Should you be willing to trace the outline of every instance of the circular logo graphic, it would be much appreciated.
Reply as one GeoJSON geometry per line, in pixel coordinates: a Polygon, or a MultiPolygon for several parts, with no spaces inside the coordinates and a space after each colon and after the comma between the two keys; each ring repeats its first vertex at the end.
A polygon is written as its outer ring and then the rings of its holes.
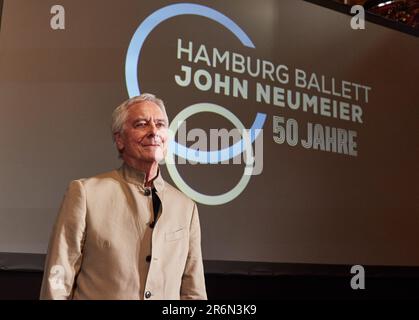
{"type": "MultiPolygon", "coordinates": [[[[219,205],[229,202],[238,196],[245,188],[250,180],[253,163],[253,150],[251,141],[246,129],[239,119],[230,111],[218,105],[210,103],[200,103],[188,107],[181,111],[173,120],[170,126],[171,141],[174,141],[174,136],[184,120],[197,113],[208,112],[215,113],[226,118],[238,129],[242,132],[243,138],[245,144],[244,153],[245,151],[246,164],[244,172],[238,184],[233,189],[226,193],[219,195],[207,195],[197,192],[184,182],[176,168],[174,155],[176,146],[175,144],[170,144],[166,159],[166,165],[170,175],[173,180],[180,189],[197,202],[209,205],[219,205]]],[[[192,153],[197,153],[197,150],[192,150],[192,153]]]]}

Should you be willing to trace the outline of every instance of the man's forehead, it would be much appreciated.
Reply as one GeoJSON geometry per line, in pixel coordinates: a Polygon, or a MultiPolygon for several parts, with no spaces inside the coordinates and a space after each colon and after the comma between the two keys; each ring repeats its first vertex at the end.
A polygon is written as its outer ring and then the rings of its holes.
{"type": "Polygon", "coordinates": [[[151,116],[164,119],[165,117],[163,112],[159,106],[153,102],[149,101],[141,101],[130,106],[128,110],[128,116],[131,118],[147,117],[151,116]]]}

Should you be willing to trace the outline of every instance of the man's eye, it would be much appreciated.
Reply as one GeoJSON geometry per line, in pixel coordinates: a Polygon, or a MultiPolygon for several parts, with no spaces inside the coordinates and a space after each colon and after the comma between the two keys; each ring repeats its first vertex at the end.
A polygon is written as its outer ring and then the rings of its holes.
{"type": "Polygon", "coordinates": [[[134,127],[136,128],[141,127],[142,127],[146,126],[146,122],[139,122],[135,123],[134,127]]]}
{"type": "Polygon", "coordinates": [[[167,125],[163,122],[158,122],[157,124],[156,122],[156,127],[161,128],[167,127],[165,126],[167,125]]]}

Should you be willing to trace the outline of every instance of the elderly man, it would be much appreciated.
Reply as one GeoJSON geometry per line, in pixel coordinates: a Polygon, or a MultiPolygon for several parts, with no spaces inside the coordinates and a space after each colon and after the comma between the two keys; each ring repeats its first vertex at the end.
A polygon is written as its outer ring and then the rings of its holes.
{"type": "Polygon", "coordinates": [[[71,181],[61,207],[50,242],[41,291],[41,299],[207,299],[206,294],[200,240],[200,229],[197,206],[193,201],[163,180],[157,163],[164,158],[168,142],[168,120],[163,101],[150,94],[143,94],[126,101],[116,108],[112,117],[112,133],[123,164],[120,169],[89,178],[71,181]]]}

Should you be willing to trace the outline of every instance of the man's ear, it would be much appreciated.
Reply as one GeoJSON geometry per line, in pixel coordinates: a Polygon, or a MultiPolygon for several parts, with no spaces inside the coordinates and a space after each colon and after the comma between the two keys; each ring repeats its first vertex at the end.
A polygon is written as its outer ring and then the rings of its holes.
{"type": "Polygon", "coordinates": [[[116,132],[118,133],[114,133],[115,143],[118,150],[121,151],[124,149],[124,142],[123,140],[120,132],[116,132]]]}

